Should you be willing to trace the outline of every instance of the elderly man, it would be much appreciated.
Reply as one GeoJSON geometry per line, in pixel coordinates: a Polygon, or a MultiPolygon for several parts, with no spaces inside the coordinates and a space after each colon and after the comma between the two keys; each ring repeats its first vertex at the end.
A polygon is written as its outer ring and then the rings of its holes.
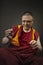
{"type": "Polygon", "coordinates": [[[43,59],[37,56],[37,54],[42,51],[42,46],[40,41],[40,36],[39,36],[39,33],[32,26],[34,22],[34,19],[33,16],[31,12],[24,12],[22,16],[22,25],[16,25],[16,26],[14,26],[13,27],[5,31],[5,37],[2,39],[2,42],[4,44],[10,43],[9,48],[6,49],[4,48],[4,49],[3,48],[2,49],[0,49],[0,56],[1,56],[1,61],[4,65],[6,64],[6,65],[43,65],[43,62],[42,61],[43,61],[43,59]],[[4,59],[5,61],[2,61],[4,59]],[[3,63],[4,62],[4,63],[3,63]],[[42,63],[42,64],[41,64],[42,63]]]}

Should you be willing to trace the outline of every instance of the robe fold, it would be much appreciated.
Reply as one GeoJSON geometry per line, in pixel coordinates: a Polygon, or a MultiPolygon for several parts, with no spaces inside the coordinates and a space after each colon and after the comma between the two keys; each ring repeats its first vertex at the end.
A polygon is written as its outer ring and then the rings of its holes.
{"type": "MultiPolygon", "coordinates": [[[[38,50],[39,49],[32,49],[31,45],[29,43],[32,39],[32,29],[30,32],[26,33],[22,30],[22,25],[19,29],[18,36],[19,45],[17,47],[17,43],[15,46],[14,44],[16,43],[11,43],[10,47],[9,45],[10,48],[0,48],[0,65],[43,65],[43,58],[41,58],[37,56],[38,50]]],[[[14,36],[12,41],[15,41],[14,38],[18,30],[18,26],[14,26],[13,28],[14,36]]],[[[37,40],[38,36],[38,32],[36,31],[35,30],[34,36],[34,40],[37,40]]]]}

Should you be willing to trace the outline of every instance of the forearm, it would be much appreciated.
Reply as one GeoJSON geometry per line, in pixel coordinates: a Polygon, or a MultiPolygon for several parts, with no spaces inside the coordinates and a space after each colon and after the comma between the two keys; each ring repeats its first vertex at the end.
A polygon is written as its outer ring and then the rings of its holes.
{"type": "Polygon", "coordinates": [[[37,42],[38,48],[41,52],[42,50],[43,49],[40,41],[40,37],[38,37],[37,42]]]}
{"type": "Polygon", "coordinates": [[[10,40],[9,41],[8,37],[4,37],[2,40],[2,44],[7,44],[10,40]]]}
{"type": "Polygon", "coordinates": [[[13,29],[11,28],[12,29],[5,30],[5,36],[6,37],[2,38],[2,44],[6,44],[12,39],[13,35],[12,33],[13,29]]]}

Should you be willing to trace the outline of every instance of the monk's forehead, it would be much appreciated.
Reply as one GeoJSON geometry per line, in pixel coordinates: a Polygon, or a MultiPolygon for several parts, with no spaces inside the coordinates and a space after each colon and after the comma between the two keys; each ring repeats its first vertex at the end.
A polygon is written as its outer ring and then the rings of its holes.
{"type": "Polygon", "coordinates": [[[22,20],[33,20],[33,17],[30,15],[26,16],[28,15],[24,15],[23,17],[22,15],[22,20]]]}

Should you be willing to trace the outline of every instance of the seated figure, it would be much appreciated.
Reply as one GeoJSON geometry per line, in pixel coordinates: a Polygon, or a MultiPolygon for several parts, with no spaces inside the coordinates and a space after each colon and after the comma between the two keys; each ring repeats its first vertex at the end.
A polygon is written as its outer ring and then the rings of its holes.
{"type": "Polygon", "coordinates": [[[40,51],[41,54],[42,50],[42,46],[40,40],[40,36],[38,32],[38,31],[35,30],[32,26],[34,22],[34,20],[33,16],[31,12],[24,12],[22,16],[22,24],[20,25],[14,25],[12,28],[5,30],[5,36],[2,40],[2,44],[6,44],[9,43],[9,45],[10,43],[9,48],[0,48],[0,62],[1,60],[0,65],[2,64],[3,65],[43,65],[43,58],[40,58],[38,55],[40,51]]]}

